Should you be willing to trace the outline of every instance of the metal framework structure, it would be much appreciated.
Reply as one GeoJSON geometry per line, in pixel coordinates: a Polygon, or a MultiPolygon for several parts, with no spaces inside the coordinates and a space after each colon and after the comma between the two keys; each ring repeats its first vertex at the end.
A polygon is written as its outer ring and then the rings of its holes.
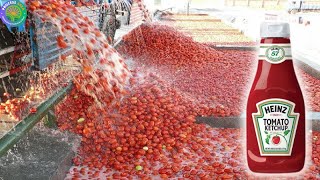
{"type": "MultiPolygon", "coordinates": [[[[4,83],[5,81],[9,81],[13,76],[23,74],[24,79],[26,77],[23,72],[31,72],[31,63],[33,60],[33,69],[38,70],[43,70],[51,64],[57,61],[62,54],[67,54],[71,52],[71,48],[62,49],[57,46],[56,36],[60,34],[58,28],[51,23],[46,22],[42,22],[39,18],[30,16],[29,15],[28,20],[31,26],[27,28],[27,32],[19,34],[12,34],[0,24],[1,35],[0,33],[0,58],[1,62],[7,62],[3,64],[0,63],[0,98],[3,92],[8,92],[7,86],[11,86],[11,83],[4,83]],[[21,58],[28,58],[29,60],[21,60],[21,58]]],[[[31,129],[40,121],[44,119],[45,123],[48,127],[56,127],[55,123],[54,106],[60,102],[72,88],[72,82],[68,86],[63,88],[46,101],[39,105],[35,114],[30,114],[3,136],[0,140],[0,156],[3,155],[31,129]]],[[[106,6],[107,2],[103,1],[99,2],[97,6],[88,6],[78,7],[78,10],[83,14],[88,17],[108,36],[114,36],[115,32],[118,27],[116,23],[116,14],[125,11],[130,11],[132,1],[128,0],[114,0],[106,6]]],[[[14,84],[21,86],[21,84],[14,82],[14,84]]],[[[21,80],[20,75],[16,78],[21,80]]],[[[26,79],[24,83],[28,80],[26,79]]]]}

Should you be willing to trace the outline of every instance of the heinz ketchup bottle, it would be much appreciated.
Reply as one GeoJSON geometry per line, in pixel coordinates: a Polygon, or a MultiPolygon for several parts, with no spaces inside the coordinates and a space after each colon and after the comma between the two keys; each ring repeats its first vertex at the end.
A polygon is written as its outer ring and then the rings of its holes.
{"type": "Polygon", "coordinates": [[[254,172],[261,173],[279,173],[298,172],[304,167],[305,155],[305,109],[303,96],[295,73],[291,53],[289,24],[285,23],[261,23],[261,38],[258,68],[249,96],[247,106],[247,148],[246,150],[249,169],[254,172]]]}

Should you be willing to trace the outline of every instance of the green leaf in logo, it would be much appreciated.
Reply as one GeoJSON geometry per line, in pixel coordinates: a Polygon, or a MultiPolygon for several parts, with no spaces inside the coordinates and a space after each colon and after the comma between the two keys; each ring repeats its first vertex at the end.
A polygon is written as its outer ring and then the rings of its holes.
{"type": "Polygon", "coordinates": [[[290,130],[286,130],[285,132],[284,130],[284,134],[285,136],[289,134],[290,130]]]}
{"type": "Polygon", "coordinates": [[[271,137],[270,133],[268,136],[267,134],[267,136],[266,140],[265,140],[268,145],[271,137]]]}
{"type": "Polygon", "coordinates": [[[266,138],[269,138],[270,140],[271,136],[270,134],[266,136],[268,137],[266,138]]]}
{"type": "Polygon", "coordinates": [[[265,131],[264,130],[265,134],[269,134],[267,133],[269,132],[265,131]]]}

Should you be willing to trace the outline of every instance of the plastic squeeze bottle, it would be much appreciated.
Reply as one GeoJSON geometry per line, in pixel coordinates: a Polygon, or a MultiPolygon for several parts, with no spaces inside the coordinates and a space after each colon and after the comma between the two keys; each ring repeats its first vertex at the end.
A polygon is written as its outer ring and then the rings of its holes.
{"type": "Polygon", "coordinates": [[[258,67],[252,87],[248,98],[246,118],[247,145],[246,149],[248,166],[251,171],[259,173],[279,173],[298,172],[304,167],[305,155],[305,109],[303,96],[295,73],[292,58],[290,40],[290,31],[289,24],[285,23],[261,23],[261,38],[258,67]]]}

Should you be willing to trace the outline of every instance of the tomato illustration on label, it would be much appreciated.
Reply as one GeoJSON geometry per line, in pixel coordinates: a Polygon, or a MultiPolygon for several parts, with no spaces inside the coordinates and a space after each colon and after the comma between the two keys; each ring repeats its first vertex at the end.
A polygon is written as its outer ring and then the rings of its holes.
{"type": "Polygon", "coordinates": [[[280,136],[276,135],[277,136],[273,136],[272,141],[275,145],[279,144],[280,142],[280,136]]]}

